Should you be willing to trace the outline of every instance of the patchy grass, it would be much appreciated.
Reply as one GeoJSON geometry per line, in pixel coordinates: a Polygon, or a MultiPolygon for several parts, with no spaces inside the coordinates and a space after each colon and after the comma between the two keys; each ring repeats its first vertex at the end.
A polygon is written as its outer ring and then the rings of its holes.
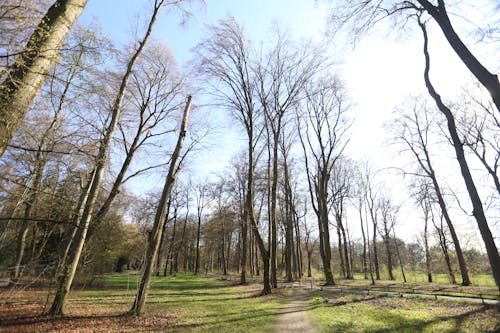
{"type": "MultiPolygon", "coordinates": [[[[124,316],[133,302],[138,279],[138,275],[116,275],[100,278],[95,281],[98,288],[73,291],[70,295],[65,318],[51,319],[40,315],[49,304],[46,290],[38,289],[14,291],[7,289],[0,290],[0,332],[231,332],[272,332],[282,313],[284,305],[293,299],[292,288],[276,290],[272,296],[257,297],[261,289],[260,285],[239,286],[212,278],[188,275],[164,278],[154,278],[147,302],[144,316],[137,318],[124,316]]],[[[500,330],[498,308],[449,302],[391,297],[377,297],[361,295],[344,295],[323,291],[316,291],[306,296],[308,301],[303,307],[309,318],[309,322],[321,332],[488,332],[500,330]]]]}
{"type": "Polygon", "coordinates": [[[427,300],[412,298],[360,296],[356,295],[339,296],[328,292],[313,292],[311,296],[311,303],[314,304],[309,312],[310,319],[315,325],[318,332],[465,332],[497,332],[500,328],[500,321],[498,308],[458,303],[427,300]]]}
{"type": "MultiPolygon", "coordinates": [[[[359,289],[386,291],[393,291],[400,292],[444,295],[494,299],[500,299],[499,289],[495,286],[483,286],[475,285],[469,286],[453,285],[446,283],[410,282],[405,283],[400,280],[376,280],[375,285],[371,285],[371,280],[366,280],[361,277],[355,276],[355,279],[350,280],[344,279],[338,279],[335,281],[337,287],[359,289]]],[[[320,285],[325,281],[320,279],[315,281],[315,284],[320,285]]]]}
{"type": "Polygon", "coordinates": [[[188,275],[164,278],[154,278],[147,300],[145,315],[139,318],[131,318],[122,315],[129,309],[133,302],[138,276],[109,276],[99,281],[100,289],[71,292],[66,312],[68,317],[53,320],[39,315],[43,312],[47,294],[43,291],[22,291],[11,295],[3,301],[0,317],[0,332],[142,332],[160,331],[185,332],[254,332],[271,331],[277,319],[277,315],[285,299],[278,294],[270,296],[256,298],[262,287],[258,285],[237,286],[213,279],[188,275]]]}

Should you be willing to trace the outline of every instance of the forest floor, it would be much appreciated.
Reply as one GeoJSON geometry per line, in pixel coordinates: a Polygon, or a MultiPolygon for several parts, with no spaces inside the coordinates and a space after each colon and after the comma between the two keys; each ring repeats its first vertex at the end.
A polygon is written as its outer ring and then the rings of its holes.
{"type": "Polygon", "coordinates": [[[258,296],[262,287],[258,284],[240,286],[232,282],[201,276],[180,274],[176,277],[155,277],[147,299],[145,314],[139,318],[123,316],[132,305],[138,276],[116,275],[106,277],[95,287],[77,288],[71,292],[64,318],[52,319],[42,315],[49,305],[52,297],[46,288],[16,289],[0,288],[0,332],[237,332],[435,332],[494,332],[500,330],[499,307],[439,300],[395,297],[378,295],[340,294],[325,290],[307,290],[296,288],[281,288],[273,291],[272,295],[262,297],[258,296]]]}

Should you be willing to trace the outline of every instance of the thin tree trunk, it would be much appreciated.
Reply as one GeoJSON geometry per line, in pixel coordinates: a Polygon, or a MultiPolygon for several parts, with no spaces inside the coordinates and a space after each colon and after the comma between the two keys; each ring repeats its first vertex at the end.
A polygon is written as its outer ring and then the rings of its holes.
{"type": "Polygon", "coordinates": [[[406,274],[405,276],[404,266],[402,260],[402,259],[397,241],[395,234],[394,227],[393,230],[393,239],[395,247],[396,253],[400,266],[400,268],[402,275],[404,283],[407,283],[406,274]]]}
{"type": "Polygon", "coordinates": [[[361,200],[360,199],[359,206],[359,212],[360,224],[362,235],[363,245],[362,262],[364,277],[365,280],[369,279],[368,278],[368,270],[367,245],[363,219],[362,212],[363,208],[361,200]]]}
{"type": "Polygon", "coordinates": [[[188,117],[191,106],[192,97],[188,95],[176,146],[171,158],[168,172],[162,194],[156,214],[154,223],[148,244],[144,268],[139,287],[134,303],[128,314],[139,317],[143,312],[144,306],[150,284],[151,275],[153,267],[153,263],[158,253],[159,246],[162,235],[163,225],[165,222],[167,203],[174,184],[177,173],[180,167],[178,160],[179,160],[187,128],[188,117]]]}
{"type": "Polygon", "coordinates": [[[425,214],[424,219],[424,240],[425,258],[427,274],[427,279],[429,283],[433,283],[431,265],[431,260],[429,247],[428,236],[428,227],[429,213],[428,209],[432,209],[428,206],[427,205],[427,203],[424,203],[427,207],[425,208],[427,208],[424,213],[425,214]]]}
{"type": "MultiPolygon", "coordinates": [[[[371,281],[371,285],[375,285],[375,281],[373,273],[373,265],[371,252],[370,241],[370,237],[367,237],[368,256],[369,264],[369,270],[371,281]]],[[[369,230],[368,219],[366,215],[366,209],[365,211],[365,215],[366,219],[365,220],[366,226],[366,230],[367,234],[369,234],[369,230]]]]}
{"type": "Polygon", "coordinates": [[[347,278],[346,268],[344,260],[343,251],[343,244],[341,235],[340,226],[337,221],[337,223],[336,228],[338,240],[338,248],[339,256],[341,271],[343,278],[347,278]]]}
{"type": "MultiPolygon", "coordinates": [[[[244,285],[245,284],[247,283],[246,279],[247,253],[247,236],[248,234],[247,221],[244,216],[242,216],[241,223],[241,243],[240,266],[241,270],[240,279],[240,284],[244,285]]],[[[252,260],[252,259],[251,255],[250,258],[250,264],[252,260]]],[[[251,274],[253,273],[251,268],[251,274]]],[[[250,247],[250,252],[252,252],[251,249],[250,247]]]]}

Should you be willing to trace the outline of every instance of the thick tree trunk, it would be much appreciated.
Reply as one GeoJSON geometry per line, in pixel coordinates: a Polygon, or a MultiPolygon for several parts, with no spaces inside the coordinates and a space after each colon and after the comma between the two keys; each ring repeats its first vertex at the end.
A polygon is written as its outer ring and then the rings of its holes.
{"type": "Polygon", "coordinates": [[[271,231],[270,252],[271,260],[270,267],[271,271],[272,287],[277,289],[277,221],[276,217],[277,195],[278,169],[278,144],[277,139],[275,134],[274,136],[272,158],[271,182],[270,193],[269,221],[271,231]]]}
{"type": "Polygon", "coordinates": [[[247,184],[244,214],[246,219],[250,222],[250,226],[254,235],[254,237],[261,255],[263,263],[263,289],[260,295],[266,295],[271,294],[270,265],[270,251],[266,250],[265,244],[260,234],[255,216],[254,207],[253,180],[254,182],[254,148],[253,127],[247,127],[248,141],[248,165],[247,184]]]}
{"type": "Polygon", "coordinates": [[[150,285],[151,275],[153,268],[153,264],[158,253],[159,246],[162,235],[163,225],[165,222],[167,203],[174,184],[177,173],[180,167],[178,160],[181,156],[181,152],[187,128],[188,117],[191,106],[191,96],[188,96],[179,132],[178,140],[170,161],[169,171],[167,175],[157,211],[155,217],[154,224],[149,239],[143,272],[135,300],[129,314],[135,316],[140,316],[143,312],[145,302],[150,285]]]}
{"type": "Polygon", "coordinates": [[[429,93],[434,100],[440,112],[444,114],[447,120],[447,126],[455,151],[457,160],[459,164],[462,176],[470,198],[473,208],[472,214],[475,218],[486,248],[489,260],[497,287],[500,289],[500,256],[486,218],[481,200],[477,191],[476,187],[466,160],[463,145],[460,139],[457,131],[454,117],[450,109],[442,102],[441,97],[436,91],[431,83],[429,75],[430,67],[430,58],[428,50],[428,39],[425,25],[419,22],[424,38],[424,50],[425,62],[424,79],[429,93]]]}
{"type": "Polygon", "coordinates": [[[20,125],[43,83],[48,72],[57,59],[63,42],[67,34],[85,7],[87,0],[57,0],[48,10],[30,37],[26,46],[15,60],[13,66],[9,68],[7,77],[0,85],[0,157],[2,156],[13,135],[20,125]]]}

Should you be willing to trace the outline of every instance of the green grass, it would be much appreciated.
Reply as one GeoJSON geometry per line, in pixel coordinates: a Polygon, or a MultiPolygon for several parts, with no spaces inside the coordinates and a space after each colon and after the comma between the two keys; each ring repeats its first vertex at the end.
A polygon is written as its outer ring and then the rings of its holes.
{"type": "Polygon", "coordinates": [[[412,299],[393,297],[354,296],[350,295],[340,297],[319,292],[310,296],[315,306],[311,307],[309,314],[311,320],[315,325],[318,332],[463,332],[494,332],[499,329],[498,310],[491,308],[487,309],[477,305],[467,305],[456,303],[448,303],[417,299],[412,299]]]}
{"type": "MultiPolygon", "coordinates": [[[[138,275],[118,275],[103,277],[98,281],[99,288],[88,290],[76,290],[71,292],[69,301],[66,309],[67,319],[37,323],[23,326],[24,331],[56,331],[63,332],[75,330],[84,333],[86,329],[99,327],[99,332],[173,331],[178,332],[263,332],[272,331],[285,298],[279,294],[262,297],[258,297],[262,287],[258,285],[242,286],[230,285],[226,282],[211,278],[181,274],[176,277],[154,277],[146,302],[144,316],[140,318],[130,318],[122,316],[133,305],[138,275]]],[[[26,300],[26,294],[18,297],[26,300]]],[[[41,306],[39,297],[36,302],[41,306]]]]}
{"type": "MultiPolygon", "coordinates": [[[[276,290],[272,296],[258,297],[261,285],[238,286],[217,279],[179,273],[177,277],[153,278],[144,315],[138,318],[123,316],[130,308],[133,302],[139,275],[112,275],[99,278],[93,289],[71,291],[66,311],[67,317],[63,319],[51,319],[34,317],[41,313],[47,297],[46,290],[26,290],[13,293],[0,289],[0,332],[28,332],[43,331],[63,333],[70,332],[273,332],[283,305],[291,300],[293,289],[276,290]]],[[[480,305],[396,297],[384,297],[369,295],[342,295],[326,291],[314,291],[307,296],[310,302],[307,306],[310,322],[321,332],[486,332],[500,330],[498,309],[485,307],[480,305]]]]}

